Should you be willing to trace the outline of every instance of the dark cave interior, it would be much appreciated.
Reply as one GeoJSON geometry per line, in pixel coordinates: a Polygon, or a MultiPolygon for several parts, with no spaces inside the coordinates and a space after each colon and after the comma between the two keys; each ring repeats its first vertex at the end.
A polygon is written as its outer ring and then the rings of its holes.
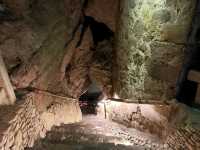
{"type": "Polygon", "coordinates": [[[112,150],[144,150],[200,150],[200,145],[200,32],[200,0],[96,0],[0,0],[0,150],[67,150],[112,150]]]}

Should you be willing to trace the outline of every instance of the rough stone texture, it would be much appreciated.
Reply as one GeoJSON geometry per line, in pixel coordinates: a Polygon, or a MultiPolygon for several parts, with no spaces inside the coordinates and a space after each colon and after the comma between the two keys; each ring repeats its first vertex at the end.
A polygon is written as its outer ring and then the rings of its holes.
{"type": "Polygon", "coordinates": [[[112,80],[112,62],[113,54],[112,56],[113,49],[112,42],[108,40],[103,40],[105,41],[100,42],[96,48],[96,51],[95,51],[92,64],[90,65],[89,76],[90,80],[94,82],[100,89],[105,97],[111,97],[112,95],[112,80]]]}
{"type": "Polygon", "coordinates": [[[77,32],[75,35],[76,39],[75,37],[70,44],[66,47],[66,52],[61,66],[60,81],[60,85],[63,87],[59,88],[64,92],[57,92],[60,93],[64,93],[70,96],[71,97],[76,98],[80,97],[81,94],[86,91],[89,86],[90,83],[93,82],[100,88],[105,95],[109,96],[111,92],[111,82],[112,52],[113,48],[112,47],[111,41],[107,40],[105,40],[99,43],[95,49],[96,50],[92,50],[93,46],[94,47],[92,39],[92,35],[90,29],[91,28],[87,28],[82,40],[80,46],[76,47],[79,39],[80,33],[81,32],[77,32]]]}
{"type": "MultiPolygon", "coordinates": [[[[148,147],[140,145],[133,144],[135,143],[130,140],[126,139],[121,135],[117,133],[121,132],[123,134],[127,132],[131,131],[130,127],[129,129],[123,126],[113,122],[111,122],[108,120],[102,119],[96,116],[91,115],[93,116],[88,115],[90,116],[84,116],[82,122],[69,125],[63,125],[60,127],[56,127],[51,130],[53,131],[48,132],[46,138],[38,141],[34,146],[33,148],[29,148],[28,150],[56,150],[54,149],[63,150],[118,150],[142,150],[148,147]]],[[[152,136],[147,135],[149,134],[143,134],[140,132],[136,130],[132,130],[133,131],[129,133],[134,137],[138,137],[143,135],[145,140],[148,139],[152,139],[150,140],[156,139],[152,136]]]]}
{"type": "MultiPolygon", "coordinates": [[[[139,130],[143,132],[149,133],[157,136],[163,141],[159,145],[160,149],[173,149],[171,150],[184,149],[195,150],[200,148],[200,143],[199,145],[200,137],[199,132],[200,122],[198,117],[200,113],[199,111],[181,104],[172,103],[171,105],[158,105],[136,104],[127,103],[112,101],[104,101],[99,104],[98,115],[102,117],[124,125],[129,128],[134,128],[139,130]]],[[[154,148],[156,143],[150,141],[145,142],[144,139],[135,139],[134,142],[138,143],[139,146],[141,142],[142,144],[150,148],[154,148]]],[[[127,134],[122,134],[122,136],[127,136],[128,139],[131,139],[131,135],[127,134]]],[[[134,140],[134,135],[133,138],[134,140]]]]}
{"type": "MultiPolygon", "coordinates": [[[[55,30],[60,31],[55,29],[57,23],[65,24],[67,27],[69,29],[62,34],[67,34],[66,42],[71,39],[72,33],[74,29],[77,24],[79,18],[77,14],[80,15],[80,11],[68,11],[70,10],[65,11],[64,4],[70,5],[71,1],[67,0],[65,2],[61,0],[56,2],[51,0],[47,2],[45,1],[34,1],[34,2],[29,9],[28,12],[24,18],[12,21],[8,20],[1,23],[0,49],[7,65],[9,72],[15,71],[20,68],[15,68],[27,64],[30,60],[34,58],[37,52],[41,53],[40,47],[46,43],[46,46],[49,42],[45,41],[50,39],[49,34],[53,31],[55,36],[55,30]],[[62,22],[65,18],[67,21],[62,22]],[[75,17],[73,18],[73,19],[70,17],[75,17]],[[76,20],[74,18],[78,18],[76,20]]],[[[22,0],[15,2],[11,0],[5,0],[7,4],[7,2],[14,6],[16,2],[18,7],[24,7],[22,1],[26,3],[25,1],[22,0]]],[[[73,9],[76,6],[71,5],[73,9]]],[[[51,50],[45,50],[51,53],[51,50]]],[[[29,3],[31,3],[30,1],[26,1],[29,3]]],[[[64,44],[59,43],[62,45],[64,44]]]]}
{"type": "MultiPolygon", "coordinates": [[[[104,69],[106,62],[110,61],[109,67],[111,66],[111,43],[108,41],[98,45],[95,51],[91,51],[94,46],[93,39],[90,28],[87,28],[82,37],[81,19],[83,21],[82,2],[78,0],[73,1],[69,0],[61,0],[57,1],[51,0],[47,2],[44,0],[35,2],[27,1],[29,2],[21,1],[12,3],[12,0],[8,0],[5,2],[9,8],[20,13],[23,17],[17,21],[9,22],[4,22],[0,25],[2,34],[0,41],[0,50],[1,50],[14,87],[17,89],[30,87],[61,95],[66,95],[70,97],[77,98],[85,91],[93,79],[98,80],[105,77],[105,81],[98,81],[101,88],[106,94],[110,93],[111,85],[110,81],[111,79],[111,68],[107,67],[104,69]],[[97,65],[96,59],[102,59],[97,65]],[[104,52],[109,50],[109,56],[104,52]],[[106,61],[104,58],[106,55],[106,61]]],[[[114,17],[114,12],[110,19],[113,24],[116,21],[114,17]]],[[[111,11],[107,7],[106,10],[111,11]]]]}
{"type": "Polygon", "coordinates": [[[116,29],[116,25],[118,12],[119,4],[119,0],[110,0],[109,2],[106,0],[91,0],[93,1],[88,1],[88,3],[85,9],[85,15],[94,17],[98,22],[101,22],[107,25],[111,30],[115,31],[116,29]]]}
{"type": "Polygon", "coordinates": [[[116,56],[113,79],[114,90],[119,97],[124,98],[137,99],[146,100],[144,99],[157,100],[167,100],[172,99],[175,95],[175,82],[183,60],[184,49],[188,33],[189,33],[191,22],[193,16],[196,0],[186,1],[188,0],[168,0],[164,1],[160,0],[153,1],[145,0],[134,0],[136,1],[127,0],[121,2],[120,11],[121,9],[121,18],[118,24],[118,32],[116,35],[116,47],[115,56],[116,56]]]}
{"type": "Polygon", "coordinates": [[[38,92],[34,93],[29,93],[24,99],[12,106],[2,106],[0,109],[1,114],[0,135],[1,135],[0,142],[0,150],[22,150],[26,147],[32,147],[35,141],[36,140],[41,137],[44,138],[46,134],[46,132],[50,130],[52,126],[56,125],[60,125],[62,123],[71,123],[80,121],[82,118],[80,109],[77,101],[42,92],[38,92]],[[43,97],[42,102],[41,100],[39,106],[37,101],[38,101],[37,97],[43,97]],[[41,106],[43,106],[42,108],[41,110],[41,106]]]}
{"type": "Polygon", "coordinates": [[[126,126],[131,128],[135,128],[143,132],[145,132],[153,134],[158,136],[161,138],[166,138],[166,137],[173,128],[174,127],[178,124],[182,123],[187,116],[187,113],[182,110],[179,105],[175,104],[171,105],[162,105],[142,104],[138,104],[119,102],[111,100],[109,101],[105,101],[99,105],[98,111],[97,111],[99,115],[116,122],[126,125],[126,126]],[[171,116],[173,113],[173,117],[171,116]]]}
{"type": "Polygon", "coordinates": [[[17,17],[21,17],[25,15],[26,11],[28,11],[28,8],[31,1],[29,0],[17,0],[19,1],[11,0],[2,0],[3,3],[9,8],[12,13],[13,15],[14,13],[17,17]]]}
{"type": "Polygon", "coordinates": [[[26,22],[19,21],[14,22],[16,23],[10,22],[5,22],[1,24],[0,25],[1,29],[0,30],[1,35],[0,38],[0,48],[2,55],[5,60],[5,62],[9,72],[13,71],[12,70],[12,68],[14,68],[24,62],[27,62],[35,51],[37,51],[33,49],[39,45],[39,43],[36,44],[37,39],[34,43],[34,41],[35,35],[29,26],[24,23],[26,22]]]}
{"type": "Polygon", "coordinates": [[[199,131],[200,127],[199,114],[200,113],[199,110],[185,106],[183,106],[183,111],[188,113],[187,121],[183,122],[177,126],[176,127],[174,131],[168,136],[165,142],[169,147],[169,149],[186,149],[193,150],[200,149],[200,136],[199,131]]]}
{"type": "Polygon", "coordinates": [[[52,0],[48,1],[48,2],[44,0],[40,1],[24,1],[22,0],[15,2],[11,0],[5,0],[4,3],[14,14],[21,16],[18,20],[8,21],[3,21],[0,26],[1,26],[0,33],[1,33],[0,40],[0,49],[1,51],[10,75],[11,75],[12,83],[16,89],[22,88],[33,87],[39,89],[45,90],[49,90],[52,92],[56,92],[55,87],[59,88],[60,80],[57,79],[59,75],[58,76],[57,72],[61,73],[59,69],[63,59],[63,57],[66,52],[66,47],[74,37],[75,30],[79,30],[79,23],[82,16],[82,11],[81,13],[82,6],[81,2],[78,0],[73,1],[69,0],[62,0],[56,1],[52,0]],[[66,9],[66,7],[70,7],[70,9],[66,9]]]}
{"type": "Polygon", "coordinates": [[[89,76],[88,78],[89,67],[92,61],[93,51],[91,51],[91,48],[93,44],[91,32],[89,27],[83,37],[81,44],[77,48],[77,44],[79,41],[80,36],[77,35],[75,39],[73,41],[67,48],[67,52],[65,55],[61,68],[63,81],[64,81],[63,88],[65,93],[66,93],[72,97],[77,98],[86,90],[88,85],[89,85],[89,76]]]}
{"type": "MultiPolygon", "coordinates": [[[[22,0],[15,2],[12,0],[4,0],[3,3],[17,16],[18,20],[8,21],[3,21],[0,25],[0,48],[11,78],[12,83],[15,89],[28,88],[33,88],[48,91],[57,94],[77,98],[87,89],[92,80],[95,80],[104,92],[105,95],[110,94],[111,88],[111,63],[112,45],[110,41],[104,41],[96,46],[95,51],[94,49],[93,38],[89,26],[84,33],[82,30],[84,12],[92,12],[91,7],[94,4],[95,9],[99,9],[97,3],[93,3],[89,2],[88,7],[89,8],[83,9],[83,5],[84,1],[74,0],[61,0],[57,1],[51,0],[47,2],[46,0],[36,1],[26,1],[22,0]]],[[[108,20],[103,23],[111,23],[114,29],[116,19],[115,15],[118,4],[113,1],[112,4],[107,7],[106,2],[103,2],[100,9],[104,8],[109,12],[111,11],[110,7],[116,10],[111,12],[112,16],[104,19],[108,20]]],[[[101,13],[98,16],[102,18],[108,13],[101,13]]],[[[103,11],[98,10],[99,13],[103,11]]]]}
{"type": "Polygon", "coordinates": [[[81,6],[77,1],[73,1],[72,5],[70,1],[65,1],[67,6],[68,2],[71,7],[75,8],[75,10],[65,12],[64,1],[60,0],[59,2],[51,1],[45,2],[47,1],[41,1],[38,3],[34,3],[33,7],[38,10],[31,11],[31,16],[33,16],[33,21],[37,21],[38,24],[33,24],[33,27],[32,27],[41,39],[39,40],[45,40],[38,48],[36,53],[30,58],[29,62],[24,63],[16,72],[12,74],[12,78],[13,82],[17,88],[24,88],[30,86],[41,89],[46,90],[55,86],[57,77],[55,73],[59,71],[60,65],[65,52],[65,45],[68,44],[73,36],[73,33],[79,21],[81,15],[79,10],[81,6]],[[46,12],[43,11],[40,5],[44,6],[46,8],[46,12]],[[72,18],[70,17],[75,17],[76,19],[72,18]]]}
{"type": "Polygon", "coordinates": [[[110,149],[117,150],[150,150],[198,150],[200,147],[199,143],[200,137],[199,132],[199,128],[195,128],[190,126],[185,126],[179,127],[172,132],[168,132],[168,137],[162,140],[159,138],[150,134],[138,131],[137,129],[133,129],[105,119],[103,119],[97,116],[83,116],[83,121],[78,123],[66,125],[61,125],[63,126],[53,128],[52,131],[48,132],[46,138],[36,142],[33,148],[28,148],[28,150],[53,150],[57,149],[58,150],[89,150],[87,149],[96,150],[112,150],[110,149]]]}
{"type": "Polygon", "coordinates": [[[200,148],[200,143],[199,145],[200,140],[199,129],[197,129],[190,127],[182,127],[184,128],[180,128],[175,132],[167,138],[166,143],[167,144],[169,148],[174,149],[182,149],[195,150],[200,148]]]}

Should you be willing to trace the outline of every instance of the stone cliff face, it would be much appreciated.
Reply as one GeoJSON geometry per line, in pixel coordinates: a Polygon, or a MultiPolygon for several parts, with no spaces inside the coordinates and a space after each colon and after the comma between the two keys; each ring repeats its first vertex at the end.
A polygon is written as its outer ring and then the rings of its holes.
{"type": "Polygon", "coordinates": [[[102,24],[111,31],[111,30],[115,31],[116,18],[118,3],[113,1],[107,5],[106,1],[99,3],[98,1],[90,2],[86,2],[79,0],[72,1],[68,0],[50,1],[16,1],[4,0],[2,6],[6,7],[13,19],[8,21],[2,21],[1,26],[1,42],[0,47],[15,89],[32,88],[50,92],[61,95],[66,95],[72,97],[77,98],[85,91],[92,80],[98,83],[98,85],[105,93],[109,93],[111,85],[111,71],[111,67],[112,46],[111,37],[108,38],[103,35],[105,31],[102,28],[102,35],[99,39],[95,32],[101,29],[102,24]],[[93,18],[93,22],[86,23],[86,16],[93,18]],[[104,17],[108,14],[111,14],[107,17],[104,17]],[[94,40],[100,40],[95,42],[94,46],[94,40]]]}
{"type": "Polygon", "coordinates": [[[177,77],[183,60],[185,46],[188,35],[190,31],[192,19],[194,14],[194,10],[196,5],[196,0],[186,1],[188,0],[164,0],[166,1],[160,0],[153,1],[145,0],[137,0],[133,1],[129,0],[121,1],[121,6],[120,11],[121,11],[116,38],[115,64],[114,71],[115,72],[114,79],[114,90],[121,98],[125,98],[147,100],[168,100],[175,97],[175,89],[177,77]]]}
{"type": "Polygon", "coordinates": [[[194,12],[196,1],[174,1],[170,0],[164,1],[124,1],[120,3],[112,0],[108,2],[102,1],[60,0],[56,2],[52,0],[47,2],[34,0],[26,1],[21,0],[17,2],[10,0],[4,0],[2,4],[6,9],[2,16],[7,16],[11,20],[2,20],[1,24],[0,49],[8,69],[13,84],[16,89],[29,88],[42,90],[61,95],[66,95],[70,97],[77,98],[86,90],[91,82],[96,82],[104,94],[110,97],[115,94],[122,98],[157,100],[168,100],[174,98],[176,82],[183,60],[185,46],[194,12]]]}

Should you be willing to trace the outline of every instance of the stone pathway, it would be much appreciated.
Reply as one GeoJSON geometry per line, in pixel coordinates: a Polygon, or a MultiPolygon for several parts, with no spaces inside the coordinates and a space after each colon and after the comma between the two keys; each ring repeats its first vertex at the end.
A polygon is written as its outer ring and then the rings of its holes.
{"type": "Polygon", "coordinates": [[[84,116],[82,122],[80,123],[68,125],[63,125],[60,127],[54,127],[51,132],[48,133],[45,139],[37,141],[34,147],[26,150],[130,150],[157,149],[155,150],[164,149],[168,149],[167,145],[162,144],[162,143],[158,137],[147,134],[134,129],[127,128],[124,126],[118,124],[98,117],[93,115],[88,116],[84,116]]]}
{"type": "MultiPolygon", "coordinates": [[[[188,117],[189,118],[188,122],[191,122],[190,125],[184,125],[178,128],[164,140],[164,144],[158,137],[145,133],[141,132],[135,129],[128,128],[122,125],[101,118],[93,115],[84,116],[82,122],[73,124],[63,125],[59,127],[53,127],[52,131],[48,132],[45,138],[36,142],[33,148],[27,148],[27,150],[145,150],[200,150],[200,132],[199,111],[192,109],[188,117]]],[[[20,143],[21,144],[36,137],[30,131],[36,132],[35,127],[29,128],[30,130],[26,130],[22,133],[28,133],[29,136],[23,138],[23,141],[19,142],[16,136],[21,129],[17,129],[11,132],[5,133],[9,129],[16,129],[12,127],[18,123],[13,123],[9,127],[9,122],[15,118],[17,112],[22,108],[27,108],[25,107],[20,107],[24,101],[19,101],[18,105],[10,106],[2,106],[0,109],[0,122],[1,120],[0,129],[0,140],[2,140],[3,135],[7,141],[6,145],[12,145],[16,141],[21,148],[20,143]],[[13,137],[17,140],[9,140],[9,136],[13,137]],[[8,135],[8,137],[4,135],[8,135]]],[[[26,121],[30,120],[23,117],[23,119],[17,119],[20,123],[28,125],[26,121]]],[[[40,127],[37,121],[33,120],[35,126],[40,127]]],[[[25,113],[24,110],[19,112],[25,113]]],[[[25,110],[31,110],[30,108],[25,110]]],[[[12,149],[16,150],[16,148],[12,149]]]]}

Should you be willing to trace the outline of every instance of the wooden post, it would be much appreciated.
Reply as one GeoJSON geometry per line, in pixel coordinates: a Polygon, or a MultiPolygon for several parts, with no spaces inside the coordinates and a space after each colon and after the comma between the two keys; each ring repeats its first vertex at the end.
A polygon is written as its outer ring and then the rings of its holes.
{"type": "MultiPolygon", "coordinates": [[[[14,104],[15,100],[16,102],[16,97],[14,91],[14,90],[10,81],[10,79],[8,75],[7,70],[2,57],[1,52],[0,55],[0,79],[2,84],[0,86],[2,86],[1,88],[1,92],[0,92],[1,94],[4,93],[6,93],[6,95],[7,96],[1,96],[0,99],[0,105],[9,105],[14,104]]],[[[5,94],[3,94],[4,95],[5,95],[5,94]]]]}

